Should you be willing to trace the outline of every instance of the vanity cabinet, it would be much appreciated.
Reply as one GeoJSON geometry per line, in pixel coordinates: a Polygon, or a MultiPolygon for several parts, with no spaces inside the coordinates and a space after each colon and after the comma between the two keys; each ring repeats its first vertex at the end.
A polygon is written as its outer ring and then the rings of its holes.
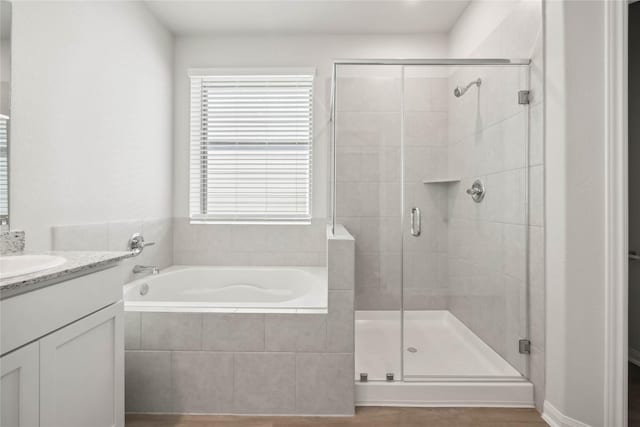
{"type": "Polygon", "coordinates": [[[1,390],[0,427],[124,427],[124,342],[122,282],[118,268],[110,268],[0,301],[0,327],[3,355],[0,359],[2,374],[0,381],[1,390]]]}
{"type": "Polygon", "coordinates": [[[91,315],[49,335],[40,340],[40,427],[114,427],[121,426],[121,419],[124,412],[124,350],[123,327],[123,304],[120,302],[91,315]]]}
{"type": "Polygon", "coordinates": [[[0,413],[0,426],[23,427],[39,426],[39,343],[35,342],[25,346],[11,353],[0,358],[0,398],[1,402],[0,413]]]}

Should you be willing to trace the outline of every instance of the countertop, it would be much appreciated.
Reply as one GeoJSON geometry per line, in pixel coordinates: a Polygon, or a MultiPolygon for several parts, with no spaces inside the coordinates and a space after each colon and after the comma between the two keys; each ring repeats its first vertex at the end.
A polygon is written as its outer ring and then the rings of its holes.
{"type": "Polygon", "coordinates": [[[55,255],[63,257],[67,260],[64,264],[51,268],[32,273],[17,276],[4,279],[0,279],[0,299],[26,292],[96,271],[110,266],[135,255],[129,251],[58,251],[52,252],[24,253],[25,255],[34,254],[40,254],[55,255]]]}

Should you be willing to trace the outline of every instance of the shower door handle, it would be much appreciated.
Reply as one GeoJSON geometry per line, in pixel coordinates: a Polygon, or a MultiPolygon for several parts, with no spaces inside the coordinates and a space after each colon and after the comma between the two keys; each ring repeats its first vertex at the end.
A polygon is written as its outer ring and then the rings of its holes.
{"type": "Polygon", "coordinates": [[[421,232],[421,218],[420,209],[414,206],[411,210],[411,234],[415,237],[416,237],[420,236],[421,232]]]}

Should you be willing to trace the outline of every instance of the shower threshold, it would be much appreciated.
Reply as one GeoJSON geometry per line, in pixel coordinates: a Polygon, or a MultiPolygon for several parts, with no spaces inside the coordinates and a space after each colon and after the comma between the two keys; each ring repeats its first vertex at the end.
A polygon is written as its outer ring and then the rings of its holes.
{"type": "Polygon", "coordinates": [[[468,406],[533,407],[533,385],[453,315],[447,310],[404,311],[404,340],[403,344],[404,368],[399,350],[401,333],[400,311],[356,311],[356,346],[355,357],[356,399],[357,405],[416,406],[468,406]],[[360,374],[367,373],[368,382],[360,382],[360,374]],[[393,374],[394,381],[386,381],[388,374],[393,374]]]}

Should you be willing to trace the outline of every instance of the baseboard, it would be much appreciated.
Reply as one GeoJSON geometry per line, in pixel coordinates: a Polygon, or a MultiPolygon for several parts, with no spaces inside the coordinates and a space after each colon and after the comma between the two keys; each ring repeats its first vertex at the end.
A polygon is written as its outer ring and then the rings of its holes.
{"type": "Polygon", "coordinates": [[[628,361],[633,364],[640,367],[640,350],[635,349],[633,348],[629,348],[628,357],[628,361]]]}
{"type": "Polygon", "coordinates": [[[161,415],[184,416],[218,416],[222,417],[226,416],[243,417],[321,417],[336,418],[355,417],[355,406],[354,408],[354,412],[344,413],[345,414],[319,413],[259,413],[223,412],[175,412],[161,411],[157,412],[143,411],[125,411],[125,415],[161,415]]]}
{"type": "Polygon", "coordinates": [[[552,427],[590,427],[589,425],[569,417],[563,414],[557,409],[547,401],[544,401],[542,418],[552,427]]]}
{"type": "Polygon", "coordinates": [[[513,407],[534,408],[533,385],[527,381],[492,382],[399,382],[355,382],[356,406],[448,407],[513,407]]]}

